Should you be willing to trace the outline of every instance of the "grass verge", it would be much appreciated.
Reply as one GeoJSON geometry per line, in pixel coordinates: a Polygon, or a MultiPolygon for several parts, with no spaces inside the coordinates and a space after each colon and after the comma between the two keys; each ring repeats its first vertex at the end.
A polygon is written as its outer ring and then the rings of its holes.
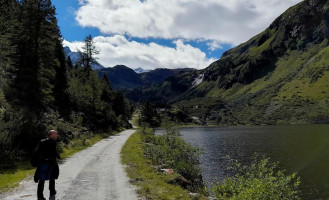
{"type": "Polygon", "coordinates": [[[134,116],[131,122],[133,126],[134,126],[138,127],[139,125],[139,118],[138,114],[134,114],[133,116],[134,116]]]}
{"type": "Polygon", "coordinates": [[[94,135],[90,137],[83,137],[71,140],[70,143],[62,148],[61,157],[63,159],[67,158],[80,151],[85,149],[106,138],[110,136],[111,135],[117,134],[119,132],[114,132],[110,134],[94,135]]]}
{"type": "Polygon", "coordinates": [[[35,169],[32,167],[30,163],[26,161],[25,162],[21,161],[23,162],[16,162],[14,165],[15,167],[11,169],[4,169],[0,170],[0,193],[4,192],[10,189],[18,186],[20,182],[28,176],[33,174],[35,169]]]}
{"type": "MultiPolygon", "coordinates": [[[[150,160],[144,157],[144,151],[142,141],[142,137],[140,133],[141,129],[138,129],[127,141],[122,150],[122,163],[128,166],[127,167],[126,170],[133,184],[139,187],[138,193],[142,196],[146,197],[146,199],[194,199],[189,194],[189,191],[184,189],[177,185],[170,184],[168,183],[177,178],[180,174],[166,174],[156,171],[156,169],[152,167],[150,160]]],[[[193,197],[196,199],[203,199],[200,197],[193,197]]]]}

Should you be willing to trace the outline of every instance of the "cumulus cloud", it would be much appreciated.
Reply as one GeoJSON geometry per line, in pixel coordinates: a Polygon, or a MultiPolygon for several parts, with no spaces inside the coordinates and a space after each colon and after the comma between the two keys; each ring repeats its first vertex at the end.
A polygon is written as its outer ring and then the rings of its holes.
{"type": "MultiPolygon", "coordinates": [[[[101,52],[97,57],[99,62],[106,67],[112,67],[119,64],[122,64],[132,68],[136,68],[141,67],[145,69],[166,68],[174,69],[175,68],[195,68],[199,69],[207,67],[211,63],[215,61],[215,59],[206,57],[206,54],[199,49],[183,42],[185,41],[178,39],[173,42],[175,46],[174,48],[164,46],[151,42],[153,43],[146,44],[127,40],[124,36],[118,35],[105,37],[103,36],[94,37],[95,47],[101,52]]],[[[84,43],[79,41],[71,42],[64,40],[63,44],[71,49],[71,51],[76,51],[80,50],[84,43]]]]}
{"type": "Polygon", "coordinates": [[[212,40],[223,43],[228,43],[236,45],[247,40],[267,27],[280,14],[289,7],[301,1],[301,0],[220,0],[204,0],[200,1],[196,0],[148,0],[144,1],[136,0],[80,0],[81,6],[76,13],[76,19],[81,26],[94,27],[99,29],[105,34],[117,34],[143,38],[151,37],[172,39],[175,38],[212,40]]]}
{"type": "Polygon", "coordinates": [[[213,41],[205,43],[207,44],[209,50],[211,51],[215,51],[217,49],[222,49],[223,48],[221,44],[219,43],[221,42],[216,41],[213,41]]]}

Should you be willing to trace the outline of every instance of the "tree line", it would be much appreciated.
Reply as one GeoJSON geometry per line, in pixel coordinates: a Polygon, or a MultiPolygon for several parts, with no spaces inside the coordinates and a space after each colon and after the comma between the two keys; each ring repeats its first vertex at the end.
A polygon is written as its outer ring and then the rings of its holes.
{"type": "Polygon", "coordinates": [[[94,132],[105,132],[124,126],[129,127],[128,120],[131,114],[131,106],[124,98],[121,92],[112,90],[110,83],[106,76],[99,78],[97,73],[91,69],[91,65],[95,60],[94,56],[97,52],[93,45],[91,36],[86,36],[85,45],[79,62],[75,65],[65,55],[62,43],[62,37],[57,22],[55,9],[50,0],[0,0],[0,156],[1,160],[10,159],[16,159],[28,155],[33,149],[37,141],[44,137],[48,128],[59,128],[57,124],[78,125],[94,132]]]}

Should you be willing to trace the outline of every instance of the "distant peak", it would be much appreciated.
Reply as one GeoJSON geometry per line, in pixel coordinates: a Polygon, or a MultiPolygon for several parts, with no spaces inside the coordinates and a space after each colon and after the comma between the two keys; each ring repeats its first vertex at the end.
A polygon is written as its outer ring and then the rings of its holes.
{"type": "MultiPolygon", "coordinates": [[[[64,50],[66,57],[70,57],[71,60],[74,65],[77,64],[77,63],[80,58],[80,56],[78,52],[72,52],[70,48],[67,45],[66,47],[65,45],[64,50]]],[[[96,62],[92,64],[92,69],[95,70],[104,69],[105,67],[96,61],[96,62]]]]}
{"type": "Polygon", "coordinates": [[[117,65],[112,68],[118,68],[131,69],[132,71],[132,69],[124,65],[117,65]]]}
{"type": "Polygon", "coordinates": [[[148,72],[151,70],[146,70],[140,67],[139,68],[135,68],[134,70],[135,72],[140,74],[141,73],[148,72]]]}
{"type": "Polygon", "coordinates": [[[64,49],[65,54],[67,54],[71,52],[72,52],[68,46],[65,46],[64,49]]]}

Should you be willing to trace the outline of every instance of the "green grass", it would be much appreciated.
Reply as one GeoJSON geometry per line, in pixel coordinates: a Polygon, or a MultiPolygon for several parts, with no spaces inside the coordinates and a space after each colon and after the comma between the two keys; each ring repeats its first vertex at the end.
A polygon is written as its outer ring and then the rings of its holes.
{"type": "Polygon", "coordinates": [[[133,114],[134,117],[133,118],[131,122],[133,126],[134,126],[138,127],[139,125],[138,126],[139,122],[139,118],[138,114],[133,114]]]}
{"type": "Polygon", "coordinates": [[[31,166],[29,162],[16,162],[15,165],[14,169],[6,169],[0,170],[0,192],[4,192],[10,189],[11,188],[18,186],[21,181],[27,177],[33,174],[35,169],[32,167],[31,166]]]}
{"type": "Polygon", "coordinates": [[[174,185],[167,183],[179,176],[178,174],[172,174],[170,175],[158,172],[151,166],[151,161],[145,158],[143,149],[142,138],[139,132],[141,130],[137,130],[128,140],[124,146],[121,152],[122,154],[121,158],[123,164],[127,165],[126,170],[133,184],[139,187],[138,193],[148,199],[191,199],[188,191],[184,189],[177,185],[174,185]]]}
{"type": "Polygon", "coordinates": [[[272,42],[274,38],[273,36],[270,38],[260,46],[256,47],[251,47],[249,50],[250,54],[249,52],[249,56],[254,58],[260,56],[263,51],[269,49],[270,47],[271,42],[272,42]]]}
{"type": "Polygon", "coordinates": [[[62,159],[68,158],[69,157],[76,153],[89,147],[100,141],[105,138],[110,136],[110,134],[106,134],[102,135],[95,135],[91,137],[84,137],[76,139],[71,140],[69,144],[67,146],[63,147],[63,151],[61,154],[62,159]]]}

